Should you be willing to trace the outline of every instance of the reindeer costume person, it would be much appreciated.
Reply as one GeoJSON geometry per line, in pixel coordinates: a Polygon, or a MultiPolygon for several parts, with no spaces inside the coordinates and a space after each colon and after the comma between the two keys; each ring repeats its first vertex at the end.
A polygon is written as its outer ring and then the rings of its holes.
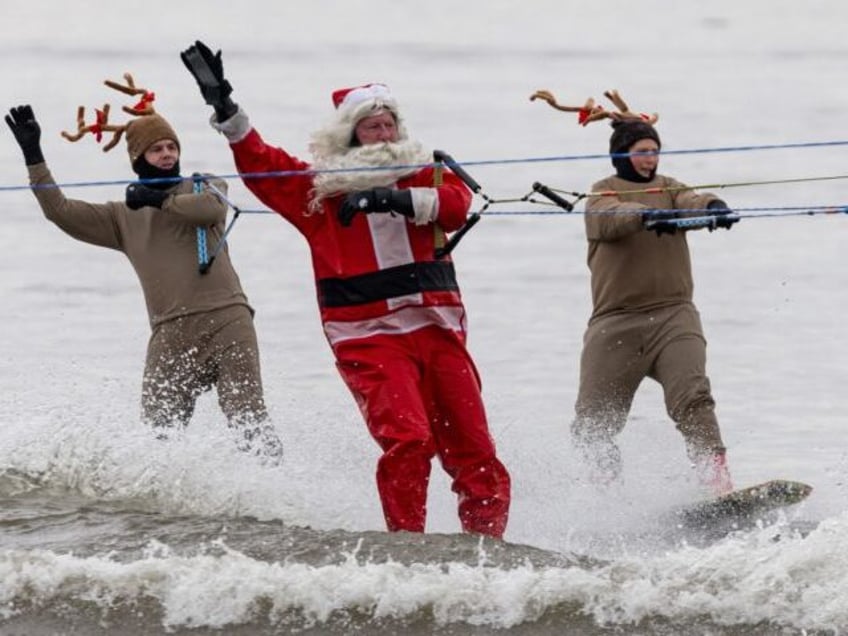
{"type": "Polygon", "coordinates": [[[706,371],[706,345],[699,314],[693,302],[693,281],[686,231],[677,228],[671,219],[688,216],[715,215],[715,226],[729,228],[739,219],[712,193],[699,194],[670,177],[657,174],[660,138],[654,126],[658,116],[633,113],[615,90],[605,94],[619,110],[610,112],[590,99],[581,107],[560,106],[548,91],[539,91],[530,99],[541,98],[560,110],[577,112],[580,125],[611,118],[613,128],[609,149],[617,173],[592,185],[592,193],[605,193],[588,198],[585,217],[593,309],[585,334],[580,369],[580,383],[572,432],[576,443],[590,461],[595,479],[605,484],[619,476],[621,459],[614,437],[622,431],[638,386],[646,376],[662,384],[667,411],[684,438],[688,455],[703,486],[716,495],[733,490],[725,458],[725,449],[714,410],[715,405],[706,371]],[[646,153],[633,157],[626,153],[646,153]]]}
{"type": "MultiPolygon", "coordinates": [[[[141,404],[143,419],[165,436],[167,428],[188,424],[198,395],[216,385],[219,403],[237,437],[240,449],[257,453],[276,463],[282,458],[282,446],[268,419],[262,391],[259,356],[252,311],[225,248],[205,275],[200,274],[197,259],[197,228],[202,227],[212,241],[219,241],[223,235],[227,204],[201,180],[181,180],[179,139],[168,122],[152,110],[153,93],[136,87],[127,73],[125,85],[107,81],[107,85],[128,94],[142,96],[137,105],[123,109],[135,117],[125,125],[109,123],[109,105],[98,111],[95,123],[86,126],[84,107],[78,108],[78,131],[62,135],[73,142],[90,133],[99,141],[105,131],[113,134],[104,151],[112,149],[125,134],[132,170],[148,183],[130,183],[124,201],[94,203],[66,198],[53,179],[42,154],[39,125],[29,105],[12,108],[5,118],[23,152],[33,190],[46,218],[77,240],[124,252],[136,272],[144,294],[151,330],[143,377],[141,404]]],[[[207,180],[223,194],[227,185],[219,179],[207,180]]]]}
{"type": "Polygon", "coordinates": [[[371,434],[383,451],[377,467],[377,483],[388,530],[424,531],[427,491],[432,459],[437,454],[458,496],[458,514],[464,531],[501,537],[506,527],[510,497],[510,477],[498,458],[488,428],[477,371],[465,345],[466,319],[452,261],[433,257],[439,240],[465,222],[472,195],[455,174],[446,171],[440,181],[431,167],[432,156],[408,136],[396,101],[385,85],[373,84],[335,91],[332,96],[335,109],[331,121],[312,136],[313,165],[265,143],[246,116],[230,99],[231,86],[224,78],[220,52],[215,55],[200,41],[181,54],[184,62],[197,81],[207,103],[215,108],[214,126],[228,138],[239,172],[322,170],[319,174],[247,179],[244,183],[257,197],[296,227],[309,243],[324,332],[333,351],[339,372],[354,396],[371,434]]]}

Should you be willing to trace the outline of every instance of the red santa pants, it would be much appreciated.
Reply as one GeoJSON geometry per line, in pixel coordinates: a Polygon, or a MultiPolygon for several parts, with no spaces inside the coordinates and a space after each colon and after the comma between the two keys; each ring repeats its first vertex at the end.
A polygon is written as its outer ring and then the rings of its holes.
{"type": "Polygon", "coordinates": [[[425,527],[427,490],[433,455],[438,455],[443,467],[452,479],[452,489],[458,496],[458,513],[464,531],[502,538],[507,523],[510,498],[510,476],[497,457],[494,443],[489,433],[477,370],[466,349],[463,335],[437,327],[428,327],[407,334],[379,335],[338,343],[334,348],[340,373],[356,399],[371,434],[383,451],[377,467],[377,484],[388,529],[423,532],[425,527]]]}

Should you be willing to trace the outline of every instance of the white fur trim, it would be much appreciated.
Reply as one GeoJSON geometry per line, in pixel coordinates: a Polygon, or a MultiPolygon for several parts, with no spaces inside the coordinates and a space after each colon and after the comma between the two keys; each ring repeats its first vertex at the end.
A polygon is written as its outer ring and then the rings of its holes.
{"type": "Polygon", "coordinates": [[[247,114],[239,107],[236,113],[231,117],[223,122],[218,122],[217,115],[213,113],[210,119],[210,123],[214,129],[223,134],[231,144],[237,143],[245,138],[252,128],[247,114]]]}
{"type": "Polygon", "coordinates": [[[411,194],[414,212],[413,222],[417,225],[426,225],[435,221],[438,216],[438,197],[437,190],[433,188],[414,187],[409,189],[411,194]]]}
{"type": "Polygon", "coordinates": [[[371,100],[380,100],[384,102],[393,102],[394,100],[390,91],[386,85],[377,83],[355,88],[347,93],[339,105],[338,109],[346,109],[364,101],[371,100]]]}

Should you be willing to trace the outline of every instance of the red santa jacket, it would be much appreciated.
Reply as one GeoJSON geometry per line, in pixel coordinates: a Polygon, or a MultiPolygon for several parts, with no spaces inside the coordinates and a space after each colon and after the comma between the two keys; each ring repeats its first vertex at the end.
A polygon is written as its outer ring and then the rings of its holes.
{"type": "MultiPolygon", "coordinates": [[[[465,334],[465,313],[451,258],[435,259],[434,251],[445,240],[445,233],[455,231],[465,222],[472,198],[471,192],[455,174],[445,170],[440,185],[436,186],[434,170],[428,167],[398,181],[397,188],[425,187],[437,189],[438,213],[436,222],[419,226],[404,216],[392,214],[357,214],[349,227],[343,227],[336,216],[343,196],[325,199],[320,212],[309,213],[308,208],[313,182],[309,175],[245,178],[244,183],[263,203],[293,224],[305,237],[310,247],[319,305],[325,333],[331,345],[346,340],[378,334],[405,333],[433,325],[465,334]]],[[[239,173],[254,173],[308,170],[311,166],[279,148],[267,145],[254,128],[243,139],[231,145],[239,173]]]]}

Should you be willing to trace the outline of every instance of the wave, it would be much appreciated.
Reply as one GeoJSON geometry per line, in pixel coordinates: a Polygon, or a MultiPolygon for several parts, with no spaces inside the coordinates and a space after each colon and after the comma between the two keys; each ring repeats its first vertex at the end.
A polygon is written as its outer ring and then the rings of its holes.
{"type": "Polygon", "coordinates": [[[634,555],[603,561],[463,535],[429,535],[329,532],[271,524],[208,535],[209,541],[196,540],[211,528],[195,525],[195,534],[173,535],[174,546],[152,539],[133,559],[106,553],[87,556],[41,549],[0,552],[0,615],[6,625],[38,625],[55,617],[84,622],[95,616],[101,625],[135,623],[138,630],[252,629],[254,633],[273,633],[281,629],[311,633],[390,633],[401,628],[410,633],[473,634],[502,629],[507,633],[609,633],[626,628],[628,633],[790,633],[794,630],[833,632],[848,629],[848,514],[825,521],[804,536],[779,523],[734,535],[706,548],[684,546],[657,556],[634,555]]]}

